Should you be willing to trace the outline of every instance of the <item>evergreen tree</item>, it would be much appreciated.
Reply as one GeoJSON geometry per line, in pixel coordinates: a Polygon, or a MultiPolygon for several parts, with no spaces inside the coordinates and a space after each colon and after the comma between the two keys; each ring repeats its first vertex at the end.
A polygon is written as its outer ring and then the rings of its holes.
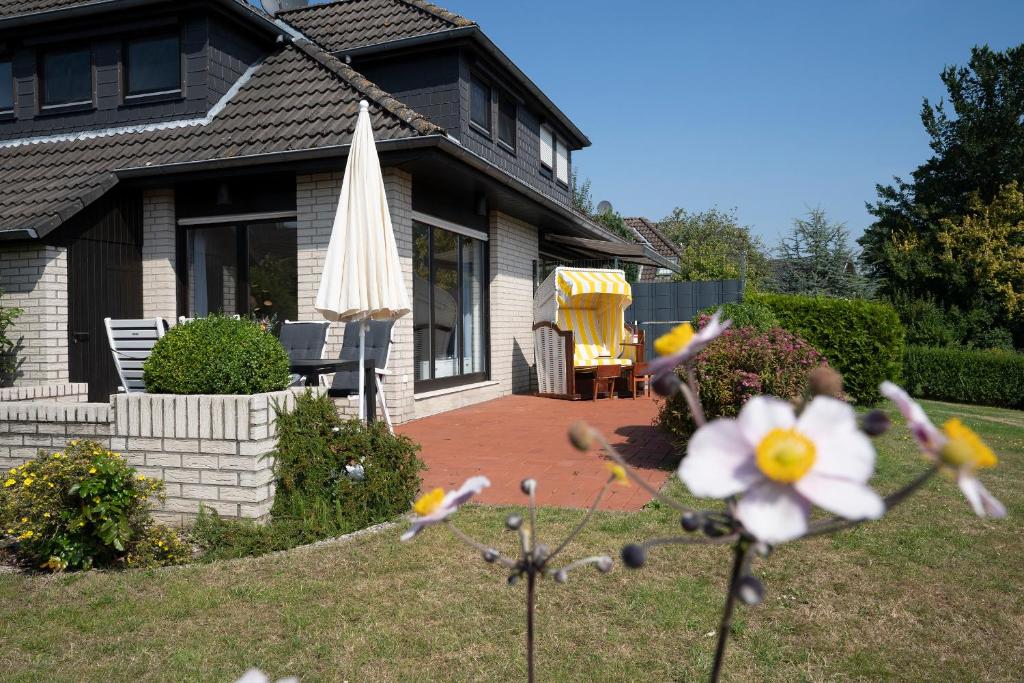
{"type": "Polygon", "coordinates": [[[831,223],[828,219],[825,210],[820,208],[810,209],[805,219],[796,218],[789,236],[782,238],[776,252],[778,257],[774,264],[773,290],[785,293],[835,296],[850,298],[864,295],[868,290],[866,280],[857,274],[854,265],[855,255],[849,245],[849,232],[844,223],[831,223]]]}

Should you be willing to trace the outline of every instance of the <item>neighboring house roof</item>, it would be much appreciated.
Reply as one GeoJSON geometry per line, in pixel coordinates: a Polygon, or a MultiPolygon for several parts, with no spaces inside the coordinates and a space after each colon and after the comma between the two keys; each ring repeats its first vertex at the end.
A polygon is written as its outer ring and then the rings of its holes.
{"type": "Polygon", "coordinates": [[[680,248],[660,230],[655,223],[646,218],[640,217],[624,218],[627,226],[635,232],[658,253],[668,258],[677,258],[681,256],[680,248]]]}
{"type": "Polygon", "coordinates": [[[280,18],[325,48],[334,52],[383,43],[464,27],[475,26],[474,22],[422,0],[337,0],[333,2],[278,13],[280,18]]]}
{"type": "Polygon", "coordinates": [[[9,233],[6,237],[43,236],[104,194],[117,182],[116,172],[127,169],[254,156],[350,144],[360,98],[370,101],[376,139],[384,141],[443,133],[441,129],[378,88],[345,64],[304,40],[280,49],[252,70],[234,94],[228,93],[220,111],[216,107],[206,118],[103,131],[89,131],[46,138],[0,141],[0,168],[4,168],[4,181],[0,186],[0,230],[9,233]]]}

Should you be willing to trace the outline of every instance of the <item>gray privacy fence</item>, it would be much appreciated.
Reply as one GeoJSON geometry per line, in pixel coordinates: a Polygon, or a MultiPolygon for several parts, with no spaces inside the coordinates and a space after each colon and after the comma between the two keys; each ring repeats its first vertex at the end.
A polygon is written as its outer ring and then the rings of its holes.
{"type": "Polygon", "coordinates": [[[650,360],[654,356],[653,341],[679,323],[694,320],[698,311],[709,307],[741,301],[743,288],[741,280],[719,280],[715,281],[699,281],[631,283],[633,302],[624,314],[628,323],[638,322],[646,334],[646,358],[650,360]]]}

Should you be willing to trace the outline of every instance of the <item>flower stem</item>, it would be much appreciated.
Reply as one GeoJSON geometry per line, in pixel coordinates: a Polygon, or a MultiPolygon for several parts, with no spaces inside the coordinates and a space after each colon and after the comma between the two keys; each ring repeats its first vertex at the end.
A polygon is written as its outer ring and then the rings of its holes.
{"type": "Polygon", "coordinates": [[[716,683],[719,679],[724,658],[726,646],[731,630],[731,625],[738,585],[742,577],[750,545],[741,540],[734,547],[734,557],[725,605],[719,630],[715,656],[710,681],[716,683]]]}
{"type": "MultiPolygon", "coordinates": [[[[459,540],[482,553],[486,553],[490,550],[487,546],[474,539],[453,524],[449,519],[444,522],[454,536],[459,540]]],[[[507,568],[514,568],[516,563],[506,557],[499,555],[496,561],[503,566],[507,568]]]]}
{"type": "Polygon", "coordinates": [[[615,478],[612,475],[599,491],[586,514],[570,533],[545,560],[545,564],[548,564],[576,538],[586,525],[597,509],[604,495],[615,478]]]}
{"type": "Polygon", "coordinates": [[[608,441],[604,437],[601,433],[591,428],[591,434],[603,451],[617,464],[622,466],[628,478],[655,498],[683,514],[694,510],[663,494],[638,475],[633,469],[608,441]]]}
{"type": "Polygon", "coordinates": [[[687,385],[682,386],[683,392],[687,399],[694,419],[695,424],[698,428],[702,426],[706,423],[706,418],[701,404],[699,398],[699,385],[694,371],[692,365],[687,364],[687,385]]]}
{"type": "Polygon", "coordinates": [[[531,561],[528,566],[527,571],[527,622],[526,645],[527,663],[528,683],[534,683],[534,626],[536,570],[531,561]]]}

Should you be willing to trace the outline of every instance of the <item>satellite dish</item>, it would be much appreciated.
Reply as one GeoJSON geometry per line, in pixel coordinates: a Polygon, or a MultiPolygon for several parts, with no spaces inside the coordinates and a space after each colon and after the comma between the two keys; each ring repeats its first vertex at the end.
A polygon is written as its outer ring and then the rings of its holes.
{"type": "Polygon", "coordinates": [[[613,212],[613,207],[611,203],[607,200],[603,200],[598,203],[597,208],[597,213],[600,215],[604,215],[609,214],[613,212]]]}
{"type": "Polygon", "coordinates": [[[269,14],[273,16],[277,14],[280,10],[280,5],[279,0],[259,0],[264,10],[269,14]]]}

